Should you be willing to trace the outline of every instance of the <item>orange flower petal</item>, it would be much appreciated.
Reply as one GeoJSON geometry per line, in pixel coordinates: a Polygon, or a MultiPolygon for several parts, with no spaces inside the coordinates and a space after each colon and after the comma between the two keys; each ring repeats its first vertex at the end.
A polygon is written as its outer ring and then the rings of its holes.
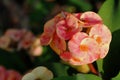
{"type": "Polygon", "coordinates": [[[54,34],[55,30],[55,19],[50,19],[52,20],[47,21],[44,26],[44,33],[48,34],[46,35],[51,35],[52,36],[54,34]]]}
{"type": "Polygon", "coordinates": [[[50,46],[57,54],[61,54],[60,53],[66,50],[66,44],[65,40],[61,39],[56,35],[55,34],[51,43],[50,42],[50,46]]]}
{"type": "Polygon", "coordinates": [[[47,33],[42,33],[42,35],[40,37],[40,41],[41,45],[49,45],[52,40],[52,39],[51,35],[45,34],[47,33]]]}

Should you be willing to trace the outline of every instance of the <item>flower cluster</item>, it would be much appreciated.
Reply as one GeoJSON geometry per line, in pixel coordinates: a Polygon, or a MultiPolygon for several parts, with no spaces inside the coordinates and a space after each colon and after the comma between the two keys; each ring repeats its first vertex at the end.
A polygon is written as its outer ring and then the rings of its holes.
{"type": "Polygon", "coordinates": [[[97,14],[93,12],[89,11],[88,12],[80,13],[73,13],[73,14],[65,12],[62,12],[56,16],[52,19],[47,22],[46,23],[44,26],[44,32],[41,34],[40,41],[42,45],[50,45],[50,46],[60,57],[63,61],[67,62],[72,65],[82,65],[91,63],[101,58],[103,58],[107,55],[109,48],[109,47],[111,40],[111,33],[107,26],[103,24],[101,17],[97,14]]]}
{"type": "Polygon", "coordinates": [[[31,55],[34,56],[39,56],[42,52],[42,46],[41,46],[38,38],[34,36],[32,32],[25,29],[9,29],[4,33],[5,34],[1,36],[0,39],[0,48],[10,51],[18,50],[18,51],[22,49],[27,50],[28,50],[31,55]]]}
{"type": "Polygon", "coordinates": [[[43,66],[40,66],[34,69],[30,72],[26,74],[22,77],[22,80],[51,80],[53,78],[53,74],[50,70],[43,66]]]}
{"type": "Polygon", "coordinates": [[[2,66],[0,66],[0,80],[21,80],[22,77],[17,71],[13,70],[7,70],[2,66]]]}

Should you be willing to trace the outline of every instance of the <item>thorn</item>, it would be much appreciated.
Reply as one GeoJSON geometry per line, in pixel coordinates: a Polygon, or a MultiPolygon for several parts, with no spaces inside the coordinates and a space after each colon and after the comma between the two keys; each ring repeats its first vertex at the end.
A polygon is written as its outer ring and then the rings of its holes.
{"type": "Polygon", "coordinates": [[[65,19],[66,17],[66,16],[64,12],[62,10],[61,14],[65,19]]]}

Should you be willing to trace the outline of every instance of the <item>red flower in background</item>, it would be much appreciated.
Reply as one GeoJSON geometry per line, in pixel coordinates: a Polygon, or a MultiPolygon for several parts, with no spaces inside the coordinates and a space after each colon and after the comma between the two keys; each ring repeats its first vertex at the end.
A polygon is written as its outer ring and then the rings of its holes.
{"type": "Polygon", "coordinates": [[[2,66],[0,66],[0,80],[21,80],[22,78],[22,77],[17,71],[13,70],[7,70],[2,66]]]}

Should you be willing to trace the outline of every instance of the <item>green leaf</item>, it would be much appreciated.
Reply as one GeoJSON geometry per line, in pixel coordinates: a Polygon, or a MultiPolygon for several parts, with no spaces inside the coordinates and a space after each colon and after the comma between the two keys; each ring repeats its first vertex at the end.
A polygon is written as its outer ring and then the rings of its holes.
{"type": "Polygon", "coordinates": [[[120,80],[120,72],[116,77],[112,78],[112,80],[120,80]]]}
{"type": "Polygon", "coordinates": [[[9,69],[13,69],[17,70],[22,73],[27,69],[25,64],[21,59],[17,53],[14,53],[10,52],[0,49],[0,65],[2,65],[7,68],[9,69]]]}
{"type": "Polygon", "coordinates": [[[120,30],[116,30],[118,31],[114,31],[112,35],[113,39],[112,37],[112,42],[111,43],[109,52],[105,59],[103,61],[103,67],[104,73],[103,77],[106,79],[109,79],[116,76],[119,72],[120,68],[120,63],[119,65],[120,57],[120,48],[119,50],[120,46],[120,30]]]}
{"type": "Polygon", "coordinates": [[[64,76],[55,78],[52,80],[101,80],[101,78],[95,75],[91,74],[76,74],[78,75],[70,76],[64,76]]]}
{"type": "Polygon", "coordinates": [[[81,9],[83,11],[87,11],[92,9],[92,7],[90,3],[88,3],[84,0],[69,0],[70,3],[74,4],[74,5],[79,7],[79,9],[81,9]]]}
{"type": "Polygon", "coordinates": [[[112,32],[116,31],[116,30],[120,29],[119,20],[120,22],[120,1],[118,0],[106,0],[104,4],[102,6],[99,11],[99,14],[102,18],[105,24],[109,27],[112,32]]]}
{"type": "Polygon", "coordinates": [[[66,65],[61,63],[52,63],[52,67],[51,65],[52,69],[53,73],[54,71],[55,76],[58,76],[56,77],[61,76],[68,76],[67,69],[68,71],[69,66],[66,65]]]}
{"type": "Polygon", "coordinates": [[[103,73],[103,59],[98,60],[95,62],[97,62],[98,70],[100,73],[103,73]]]}

